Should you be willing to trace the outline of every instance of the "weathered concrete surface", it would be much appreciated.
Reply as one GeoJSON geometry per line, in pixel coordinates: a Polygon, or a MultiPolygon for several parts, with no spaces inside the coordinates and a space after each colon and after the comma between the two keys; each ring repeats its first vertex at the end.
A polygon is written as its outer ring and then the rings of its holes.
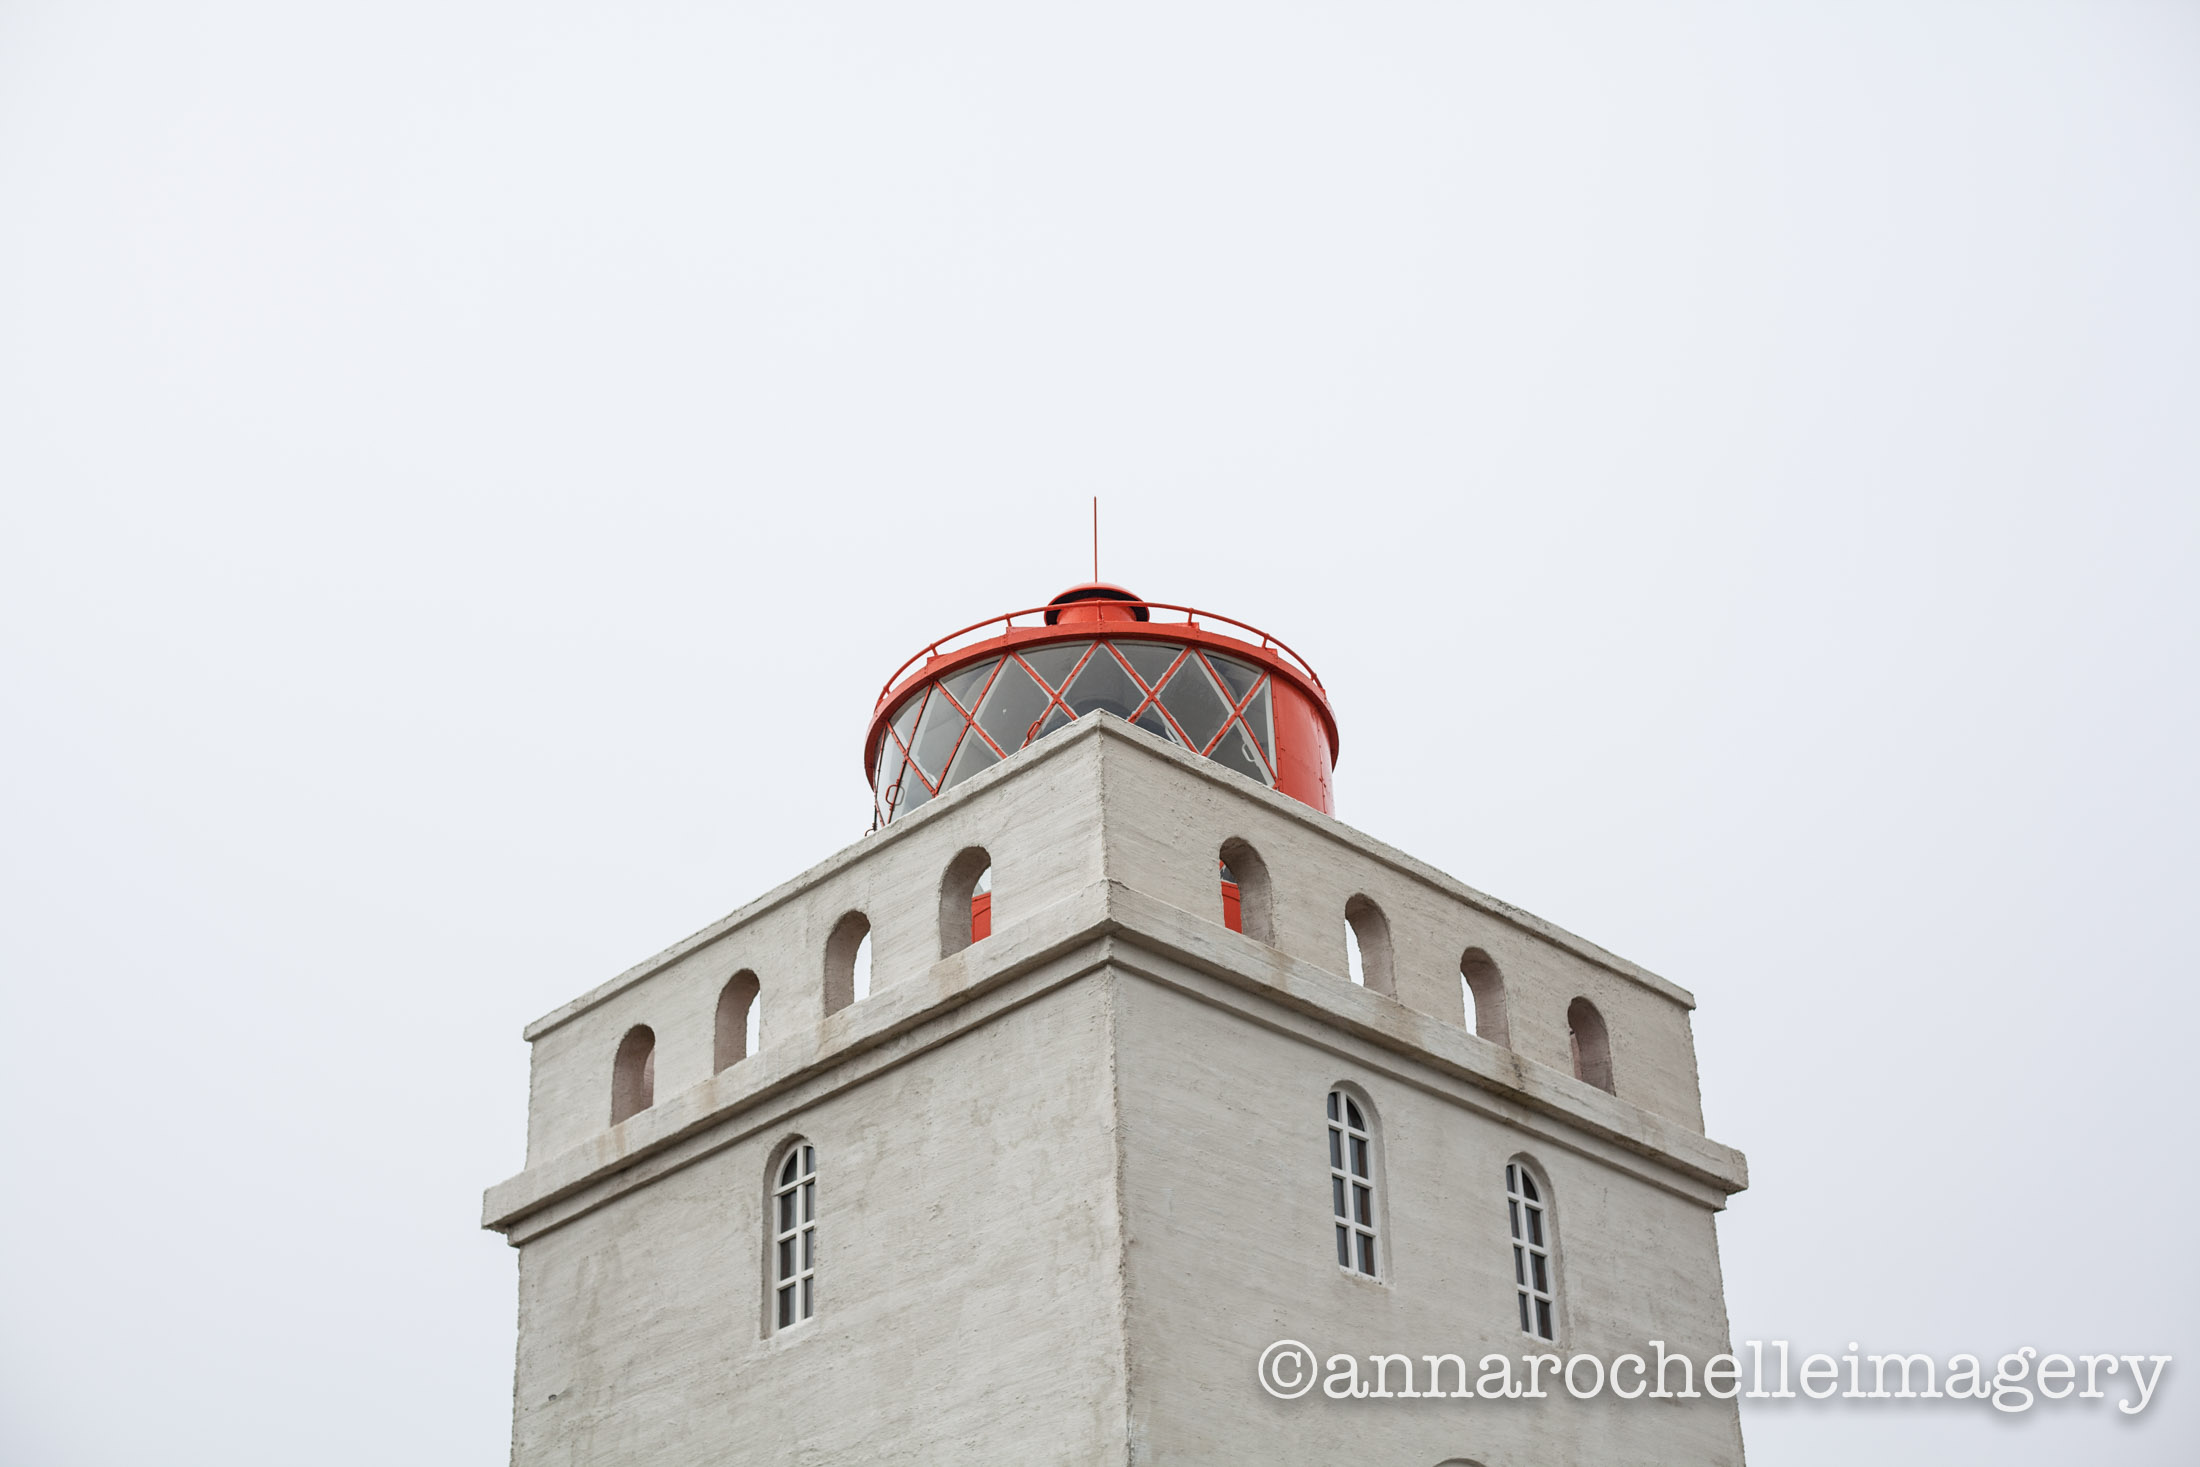
{"type": "Polygon", "coordinates": [[[1026,1461],[1034,1443],[1074,1445],[1078,1460],[1122,1460],[1125,1425],[1118,1233],[1103,986],[1066,986],[963,1033],[927,1056],[777,1114],[739,1140],[534,1238],[521,1249],[521,1341],[515,1385],[515,1463],[712,1463],[1026,1461]],[[766,1173],[781,1143],[799,1134],[817,1146],[819,1170],[819,1314],[781,1334],[766,1334],[766,1173]]]}
{"type": "Polygon", "coordinates": [[[1710,1206],[1572,1149],[1563,1131],[1527,1132],[1466,1102],[1460,1088],[1391,1051],[1253,1024],[1175,989],[1126,976],[1114,1004],[1127,1224],[1133,1461],[1223,1463],[1434,1463],[1462,1457],[1485,1464],[1740,1463],[1739,1425],[1732,1402],[1580,1402],[1558,1395],[1544,1401],[1269,1399],[1255,1383],[1253,1364],[1272,1340],[1301,1340],[1321,1354],[1429,1356],[1455,1352],[1472,1367],[1490,1351],[1517,1357],[1540,1347],[1517,1330],[1502,1168],[1524,1153],[1547,1175],[1559,1246],[1562,1355],[1585,1349],[1608,1359],[1658,1338],[1701,1361],[1725,1349],[1728,1336],[1710,1206]],[[1342,1271],[1326,1246],[1331,1224],[1323,1125],[1325,1096],[1344,1083],[1371,1101],[1384,1258],[1380,1285],[1342,1271]]]}
{"type": "Polygon", "coordinates": [[[1273,1402],[1253,1381],[1259,1349],[1284,1334],[1333,1350],[1518,1354],[1501,1183],[1506,1158],[1528,1154],[1550,1177],[1560,1246],[1562,1346],[1614,1353],[1657,1337],[1702,1359],[1726,1341],[1712,1214],[1747,1181],[1740,1155],[1703,1137],[1686,992],[1311,811],[1108,719],[1085,719],[534,1025],[528,1168],[485,1196],[484,1219],[522,1250],[514,1462],[1386,1462],[1739,1461],[1731,1403],[1273,1402]],[[1378,1285],[1341,1274],[1330,1251],[1320,1106],[1339,1081],[1364,1090],[1377,1112],[1387,1277],[1378,1285]],[[780,1146],[799,1133],[820,1149],[820,1315],[785,1334],[766,1328],[765,1176],[780,1146]],[[972,845],[993,858],[994,936],[940,959],[939,878],[972,845]],[[1274,881],[1274,945],[1222,928],[1214,858],[1229,838],[1251,841],[1274,881]],[[824,936],[847,910],[865,911],[874,931],[873,997],[828,1015],[822,997],[824,936]],[[1342,908],[1357,895],[1381,906],[1396,948],[1395,998],[1343,980],[1342,908]],[[718,990],[741,968],[761,976],[760,1052],[713,1076],[709,1041],[718,990]],[[1503,971],[1514,1049],[1466,1033],[1458,993],[1459,954],[1486,949],[1503,971]],[[610,1057],[636,1022],[657,1032],[656,1106],[609,1126],[610,1057]],[[1611,1026],[1616,1096],[1570,1075],[1564,1011],[1586,994],[1611,1026]]]}

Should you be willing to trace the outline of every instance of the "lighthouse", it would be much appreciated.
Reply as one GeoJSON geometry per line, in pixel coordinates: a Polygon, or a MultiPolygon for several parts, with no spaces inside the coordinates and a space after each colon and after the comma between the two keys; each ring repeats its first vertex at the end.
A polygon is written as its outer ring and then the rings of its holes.
{"type": "Polygon", "coordinates": [[[1338,718],[1316,671],[1276,636],[1219,613],[1095,582],[933,640],[885,678],[860,745],[872,827],[836,855],[525,1027],[531,1070],[525,1166],[486,1192],[483,1217],[519,1254],[513,1463],[1225,1463],[1514,1464],[1742,1461],[1735,1402],[1715,1391],[1581,1398],[1537,1361],[1669,1353],[1702,1365],[1729,1349],[1715,1218],[1747,1179],[1742,1155],[1704,1134],[1687,990],[1337,820],[1338,718]],[[1325,1384],[1269,1369],[1284,1344],[1309,1349],[1325,1384]],[[1475,1390],[1486,1357],[1504,1358],[1523,1390],[1475,1390]]]}

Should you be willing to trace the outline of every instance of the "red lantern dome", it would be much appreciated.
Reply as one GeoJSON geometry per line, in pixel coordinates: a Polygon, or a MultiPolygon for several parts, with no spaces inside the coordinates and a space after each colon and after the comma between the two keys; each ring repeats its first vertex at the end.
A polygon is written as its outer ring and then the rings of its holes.
{"type": "Polygon", "coordinates": [[[1319,678],[1302,658],[1268,634],[1232,619],[1189,607],[1147,602],[1120,587],[1095,582],[1069,588],[1043,606],[996,616],[940,639],[906,661],[881,690],[863,753],[876,800],[876,824],[884,824],[1086,713],[1106,711],[1312,806],[1333,814],[1332,773],[1339,748],[1336,724],[1319,678]]]}

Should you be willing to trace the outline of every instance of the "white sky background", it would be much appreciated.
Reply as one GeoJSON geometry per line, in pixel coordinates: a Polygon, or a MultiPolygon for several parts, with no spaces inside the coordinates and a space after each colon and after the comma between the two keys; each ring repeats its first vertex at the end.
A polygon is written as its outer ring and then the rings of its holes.
{"type": "Polygon", "coordinates": [[[509,1423],[514,1257],[478,1224],[480,1190],[521,1163],[527,1021],[860,837],[869,816],[858,745],[879,679],[929,637],[1085,578],[1087,495],[1103,495],[1103,572],[1157,599],[1196,600],[1272,628],[1315,661],[1340,708],[1344,819],[1691,987],[1710,1131],[1752,1162],[1720,1230],[1734,1334],[1840,1347],[2177,1353],[2156,1406],[2134,1427],[2106,1408],[1750,1407],[1754,1464],[2190,1462],[2199,1439],[2193,1091],[2200,403],[2200,8],[2163,4],[1524,5],[62,5],[0,4],[0,1095],[0,1460],[58,1466],[502,1461],[509,1423]]]}

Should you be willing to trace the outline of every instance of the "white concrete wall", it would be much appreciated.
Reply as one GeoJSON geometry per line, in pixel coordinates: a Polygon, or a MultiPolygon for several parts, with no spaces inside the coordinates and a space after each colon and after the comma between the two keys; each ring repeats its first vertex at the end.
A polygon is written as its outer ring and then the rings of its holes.
{"type": "Polygon", "coordinates": [[[1517,1349],[1502,1221],[1501,1164],[1526,1148],[1555,1181],[1570,1346],[1618,1351],[1654,1336],[1704,1357],[1725,1343],[1712,1212],[1745,1183],[1742,1158],[1703,1136],[1686,991],[1288,800],[1106,718],[1065,730],[534,1024],[528,1167],[485,1197],[485,1219],[522,1249],[515,1463],[1330,1461],[1738,1461],[1731,1407],[1465,1407],[1441,1401],[1373,1419],[1328,1403],[1289,1409],[1255,1392],[1259,1348],[1284,1333],[1355,1352],[1517,1349]],[[1375,1286],[1341,1276],[1330,1250],[1320,1128],[1321,1098],[1337,1078],[1358,1081],[1380,1107],[1393,1277],[1375,1286]],[[763,1329],[763,1177],[773,1149],[797,1131],[819,1145],[827,1203],[825,1313],[782,1340],[763,1329]],[[941,959],[939,880],[959,852],[975,844],[994,858],[994,936],[941,959]],[[1251,841],[1274,879],[1274,945],[1223,929],[1215,858],[1230,837],[1251,841]],[[1395,997],[1354,987],[1343,976],[1342,911],[1355,894],[1381,905],[1395,945],[1395,997]],[[823,1004],[825,937],[851,908],[874,926],[873,997],[829,1015],[823,1004]],[[1462,1032],[1457,961],[1470,944],[1491,953],[1507,983],[1513,1049],[1462,1032]],[[762,1042],[756,1054],[713,1074],[711,1048],[718,991],[743,967],[762,980],[762,1042]],[[1596,1001],[1611,1027],[1616,1099],[1571,1076],[1564,1013],[1576,994],[1596,1001]],[[610,1126],[611,1057],[636,1022],[657,1033],[655,1105],[610,1126]],[[1372,1424],[1385,1447],[1365,1457],[1354,1434],[1372,1424]]]}
{"type": "Polygon", "coordinates": [[[1630,1462],[1739,1464],[1742,1452],[1734,1403],[1403,1401],[1272,1400],[1255,1384],[1255,1363],[1269,1342],[1289,1337],[1328,1353],[1461,1354],[1472,1364],[1491,1351],[1514,1356],[1544,1348],[1518,1331],[1502,1168],[1516,1154],[1528,1154],[1549,1176],[1559,1250],[1562,1355],[1585,1349],[1609,1358],[1657,1337],[1700,1361],[1728,1347],[1712,1207],[1451,1100],[1429,1073],[1368,1048],[1311,1043],[1134,976],[1123,978],[1115,1002],[1127,1220],[1134,1462],[1433,1464],[1460,1456],[1494,1467],[1630,1462]],[[1323,1103],[1339,1082],[1357,1086],[1375,1106],[1383,1282],[1367,1282],[1334,1263],[1323,1103]]]}
{"type": "Polygon", "coordinates": [[[755,1134],[532,1239],[522,1248],[513,1463],[521,1467],[588,1463],[688,1467],[815,1462],[1123,1462],[1125,1425],[1114,1165],[1102,984],[1061,988],[906,1064],[792,1109],[755,1134]],[[817,1146],[820,1173],[819,1314],[777,1335],[765,1330],[766,1175],[778,1146],[797,1133],[817,1146]]]}

